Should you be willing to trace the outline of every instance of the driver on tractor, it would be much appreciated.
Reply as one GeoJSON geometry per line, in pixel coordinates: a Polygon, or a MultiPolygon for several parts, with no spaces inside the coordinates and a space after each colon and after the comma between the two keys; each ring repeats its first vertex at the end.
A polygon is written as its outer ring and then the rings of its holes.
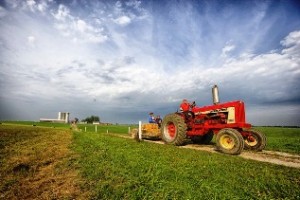
{"type": "Polygon", "coordinates": [[[194,116],[191,110],[196,104],[195,105],[195,101],[191,104],[186,100],[188,99],[183,99],[181,104],[180,105],[180,112],[184,114],[185,118],[185,119],[189,119],[190,117],[194,117],[194,116]]]}

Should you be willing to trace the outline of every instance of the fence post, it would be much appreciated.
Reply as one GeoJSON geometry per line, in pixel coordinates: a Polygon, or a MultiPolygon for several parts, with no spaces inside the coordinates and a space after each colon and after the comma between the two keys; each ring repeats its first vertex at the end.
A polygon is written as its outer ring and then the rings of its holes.
{"type": "Polygon", "coordinates": [[[130,131],[130,127],[128,127],[128,134],[130,134],[131,130],[130,131]]]}
{"type": "Polygon", "coordinates": [[[87,129],[87,128],[86,126],[85,129],[85,133],[87,129]]]}
{"type": "Polygon", "coordinates": [[[139,140],[142,140],[142,123],[143,122],[139,121],[139,140]]]}
{"type": "Polygon", "coordinates": [[[95,132],[97,132],[97,125],[95,125],[95,132]]]}
{"type": "Polygon", "coordinates": [[[108,128],[106,132],[108,135],[109,131],[108,128]]]}

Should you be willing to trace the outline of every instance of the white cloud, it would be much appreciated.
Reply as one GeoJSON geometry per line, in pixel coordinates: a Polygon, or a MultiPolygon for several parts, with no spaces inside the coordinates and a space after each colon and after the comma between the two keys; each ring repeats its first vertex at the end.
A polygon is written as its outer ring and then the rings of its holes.
{"type": "Polygon", "coordinates": [[[44,14],[47,10],[48,6],[48,2],[45,0],[36,1],[34,0],[26,0],[25,2],[23,1],[15,1],[16,5],[14,5],[15,7],[22,6],[22,9],[25,10],[31,10],[29,11],[34,12],[38,11],[44,14]],[[22,5],[19,5],[19,3],[22,3],[22,5]]]}
{"type": "Polygon", "coordinates": [[[127,16],[122,16],[114,20],[115,23],[121,25],[121,26],[125,26],[131,23],[131,18],[130,18],[127,16]]]}
{"type": "Polygon", "coordinates": [[[141,5],[142,2],[141,1],[131,0],[132,1],[128,1],[123,4],[121,3],[123,2],[118,1],[115,3],[113,11],[110,15],[109,17],[113,20],[113,22],[121,26],[126,26],[138,20],[145,20],[150,18],[150,16],[146,9],[142,8],[141,5]]]}
{"type": "Polygon", "coordinates": [[[234,50],[235,49],[235,45],[231,44],[226,44],[226,46],[222,48],[221,58],[222,57],[227,57],[227,54],[234,50]]]}
{"type": "Polygon", "coordinates": [[[36,40],[34,36],[28,36],[27,39],[29,44],[33,44],[35,41],[36,40]]]}
{"type": "Polygon", "coordinates": [[[103,32],[104,30],[102,26],[102,24],[97,23],[93,26],[90,24],[85,20],[78,17],[72,15],[70,12],[69,8],[63,5],[59,5],[58,9],[56,13],[52,14],[57,21],[56,22],[54,26],[56,28],[60,31],[63,36],[68,37],[74,42],[77,43],[102,43],[108,40],[108,36],[103,32]]]}
{"type": "Polygon", "coordinates": [[[34,7],[36,4],[37,3],[33,0],[28,0],[26,1],[28,6],[30,7],[34,7]]]}
{"type": "Polygon", "coordinates": [[[296,31],[289,33],[289,35],[284,38],[281,42],[282,45],[286,47],[288,47],[292,45],[299,44],[300,44],[300,31],[296,31]]]}
{"type": "Polygon", "coordinates": [[[139,10],[143,8],[139,7],[141,6],[141,1],[133,0],[131,1],[129,1],[125,3],[127,6],[134,7],[134,8],[139,10]]]}
{"type": "Polygon", "coordinates": [[[48,6],[47,2],[43,1],[37,5],[37,9],[41,12],[42,12],[42,13],[46,11],[48,6]]]}
{"type": "Polygon", "coordinates": [[[56,19],[60,21],[64,21],[68,18],[71,18],[70,14],[70,10],[65,6],[61,4],[60,4],[56,13],[52,13],[52,14],[56,19]]]}
{"type": "MultiPolygon", "coordinates": [[[[200,68],[197,66],[183,66],[172,72],[160,71],[157,64],[150,64],[149,60],[145,59],[145,63],[141,65],[140,61],[135,61],[132,65],[127,65],[126,62],[110,63],[106,64],[106,69],[95,69],[94,73],[98,72],[104,76],[94,80],[89,78],[90,82],[84,90],[87,91],[89,96],[95,95],[99,98],[105,96],[113,99],[125,94],[133,92],[154,93],[165,101],[172,95],[172,99],[178,99],[182,98],[182,91],[192,94],[194,98],[198,96],[192,91],[203,90],[208,90],[212,85],[216,83],[227,90],[231,90],[235,93],[236,98],[247,98],[249,94],[255,93],[256,97],[249,97],[252,99],[259,99],[265,101],[282,100],[286,100],[286,90],[298,80],[299,76],[296,70],[300,68],[295,61],[289,58],[289,56],[276,53],[271,54],[251,55],[244,56],[234,59],[230,58],[224,61],[223,65],[218,68],[200,68]],[[102,78],[106,78],[105,72],[112,73],[108,77],[112,84],[106,84],[104,89],[101,82],[102,78]],[[92,85],[97,79],[99,84],[92,85]],[[282,84],[282,79],[285,79],[285,85],[282,84]],[[292,67],[296,64],[298,68],[292,67]],[[115,64],[118,68],[114,69],[115,64]],[[92,89],[88,89],[91,85],[92,89]]],[[[296,96],[296,90],[290,96],[296,96]]],[[[137,48],[132,45],[131,48],[137,48]]],[[[229,50],[234,48],[230,46],[229,50]]],[[[151,101],[156,102],[152,98],[151,101]]]]}
{"type": "Polygon", "coordinates": [[[105,34],[103,32],[104,29],[99,25],[97,26],[93,26],[87,23],[83,20],[81,19],[77,19],[79,20],[74,21],[76,25],[75,26],[75,27],[71,26],[70,25],[69,30],[72,31],[75,38],[79,37],[79,41],[86,42],[96,43],[100,43],[105,42],[108,38],[109,37],[105,34]]]}
{"type": "Polygon", "coordinates": [[[300,30],[292,32],[280,42],[285,47],[282,51],[283,55],[284,54],[290,55],[292,59],[296,61],[298,65],[297,67],[299,67],[300,63],[300,30]]]}
{"type": "Polygon", "coordinates": [[[77,24],[77,29],[81,32],[85,32],[88,28],[88,27],[85,21],[80,19],[78,20],[77,21],[76,26],[77,24]]]}

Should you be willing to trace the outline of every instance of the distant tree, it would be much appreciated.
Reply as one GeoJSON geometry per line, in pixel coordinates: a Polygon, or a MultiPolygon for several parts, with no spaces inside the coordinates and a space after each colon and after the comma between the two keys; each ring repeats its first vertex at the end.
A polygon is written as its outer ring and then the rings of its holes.
{"type": "Polygon", "coordinates": [[[100,120],[99,116],[93,116],[94,118],[93,117],[93,122],[100,122],[100,120]]]}
{"type": "Polygon", "coordinates": [[[100,122],[100,120],[99,116],[97,116],[91,115],[91,116],[86,118],[81,121],[85,122],[90,123],[96,122],[100,122]]]}
{"type": "Polygon", "coordinates": [[[72,125],[73,124],[77,124],[79,120],[78,118],[73,118],[75,119],[71,120],[72,125]]]}

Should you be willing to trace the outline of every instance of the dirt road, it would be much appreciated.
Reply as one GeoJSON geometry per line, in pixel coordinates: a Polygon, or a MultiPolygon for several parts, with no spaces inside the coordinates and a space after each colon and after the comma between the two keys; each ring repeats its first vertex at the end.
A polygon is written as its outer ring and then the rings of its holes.
{"type": "MultiPolygon", "coordinates": [[[[291,154],[273,151],[261,151],[263,152],[246,151],[244,150],[239,156],[243,158],[253,160],[270,163],[274,164],[287,166],[289,167],[300,168],[300,156],[291,154]]],[[[181,148],[185,148],[198,150],[203,151],[207,151],[213,153],[219,153],[221,152],[216,151],[214,146],[212,145],[203,145],[187,144],[189,145],[178,147],[181,148]]]]}
{"type": "MultiPolygon", "coordinates": [[[[296,155],[287,153],[272,151],[265,151],[265,150],[261,152],[248,151],[244,150],[240,155],[237,156],[244,158],[244,159],[255,160],[257,161],[270,163],[280,165],[296,168],[300,168],[300,155],[296,155]]],[[[188,144],[183,146],[179,146],[178,148],[184,148],[197,150],[201,151],[205,151],[213,153],[221,153],[217,151],[216,150],[214,145],[202,145],[192,144],[188,144]]],[[[142,141],[149,142],[159,144],[164,144],[164,142],[162,141],[144,140],[142,141]]],[[[128,135],[129,136],[125,135],[113,134],[112,135],[125,138],[132,139],[132,137],[128,135]]]]}

